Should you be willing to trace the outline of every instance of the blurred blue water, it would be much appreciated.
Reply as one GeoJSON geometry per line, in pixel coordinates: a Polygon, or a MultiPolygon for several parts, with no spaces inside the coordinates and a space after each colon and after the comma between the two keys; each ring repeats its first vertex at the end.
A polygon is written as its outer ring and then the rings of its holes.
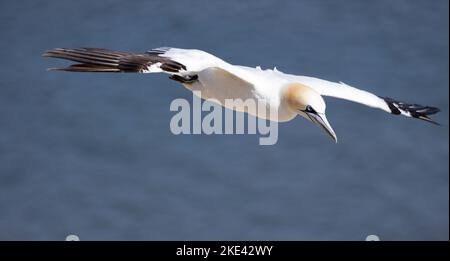
{"type": "Polygon", "coordinates": [[[0,1],[0,8],[0,201],[0,240],[63,240],[67,234],[76,234],[83,240],[213,240],[262,239],[283,240],[363,240],[368,234],[376,234],[383,240],[448,240],[449,187],[448,104],[449,81],[448,0],[379,1],[220,1],[114,1],[0,1]],[[173,98],[191,98],[190,92],[161,75],[52,73],[44,69],[64,63],[39,57],[44,50],[56,47],[99,47],[135,51],[143,51],[160,46],[204,49],[234,64],[269,67],[276,66],[282,71],[340,81],[383,95],[442,108],[437,118],[443,128],[395,116],[344,101],[328,99],[328,116],[341,142],[334,145],[323,132],[301,118],[280,126],[279,142],[276,146],[262,147],[254,135],[189,135],[173,136],[169,128],[170,117],[169,105],[173,98]]]}

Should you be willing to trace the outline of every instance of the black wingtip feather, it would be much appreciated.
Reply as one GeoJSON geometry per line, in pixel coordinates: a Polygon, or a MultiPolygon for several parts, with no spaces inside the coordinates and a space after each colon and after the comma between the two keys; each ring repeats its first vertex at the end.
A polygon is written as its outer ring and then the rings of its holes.
{"type": "Polygon", "coordinates": [[[390,109],[392,114],[399,115],[403,113],[410,116],[414,118],[420,119],[425,121],[436,125],[440,125],[439,123],[432,120],[429,116],[440,112],[439,108],[431,106],[425,106],[417,104],[411,104],[403,102],[387,97],[381,97],[386,103],[390,109]]]}

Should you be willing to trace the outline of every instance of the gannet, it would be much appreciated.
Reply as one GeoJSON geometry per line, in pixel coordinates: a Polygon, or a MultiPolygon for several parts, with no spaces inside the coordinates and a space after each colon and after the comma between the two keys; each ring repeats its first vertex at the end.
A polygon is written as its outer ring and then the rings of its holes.
{"type": "Polygon", "coordinates": [[[342,82],[333,82],[312,77],[294,75],[281,72],[275,68],[263,70],[259,66],[255,68],[231,64],[211,54],[201,50],[164,47],[150,50],[144,53],[135,53],[95,48],[57,48],[44,52],[43,56],[70,60],[78,63],[62,68],[48,68],[52,70],[79,72],[123,72],[146,73],[168,73],[170,79],[180,82],[183,86],[197,94],[203,99],[210,99],[226,108],[225,99],[254,99],[276,113],[262,113],[258,110],[241,107],[234,107],[229,109],[245,112],[257,117],[282,122],[289,121],[299,115],[321,127],[337,143],[337,137],[325,115],[326,104],[322,96],[328,96],[351,101],[382,110],[389,113],[419,119],[436,124],[429,116],[440,111],[439,108],[402,102],[391,98],[378,96],[369,92],[352,87],[342,82]]]}

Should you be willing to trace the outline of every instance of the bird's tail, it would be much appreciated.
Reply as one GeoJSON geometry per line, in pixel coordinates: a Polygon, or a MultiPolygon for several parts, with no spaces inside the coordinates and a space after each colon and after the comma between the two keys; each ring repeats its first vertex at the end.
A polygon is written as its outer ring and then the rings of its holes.
{"type": "Polygon", "coordinates": [[[399,115],[404,115],[408,117],[411,117],[419,119],[438,125],[440,124],[432,120],[429,116],[437,113],[441,110],[439,108],[430,106],[424,106],[416,104],[411,104],[395,100],[391,98],[385,97],[380,97],[386,102],[390,109],[392,114],[399,115]]]}

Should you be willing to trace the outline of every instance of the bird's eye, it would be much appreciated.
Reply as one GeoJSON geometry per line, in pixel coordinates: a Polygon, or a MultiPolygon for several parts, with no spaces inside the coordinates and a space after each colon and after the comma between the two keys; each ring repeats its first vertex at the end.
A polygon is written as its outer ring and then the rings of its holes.
{"type": "Polygon", "coordinates": [[[314,113],[315,113],[315,110],[309,105],[307,105],[305,109],[305,112],[314,113]]]}

